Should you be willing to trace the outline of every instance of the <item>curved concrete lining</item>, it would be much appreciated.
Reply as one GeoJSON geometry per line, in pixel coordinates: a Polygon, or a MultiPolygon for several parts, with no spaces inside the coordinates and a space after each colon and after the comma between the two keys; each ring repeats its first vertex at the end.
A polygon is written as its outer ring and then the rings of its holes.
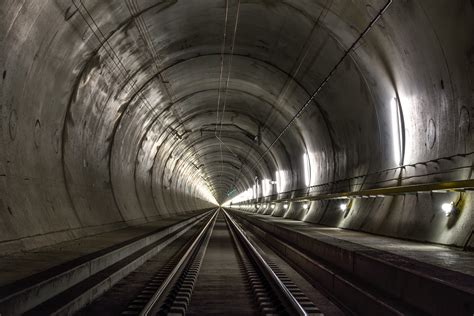
{"type": "MultiPolygon", "coordinates": [[[[373,19],[387,1],[301,0],[288,1],[158,0],[72,0],[24,1],[4,0],[0,5],[1,138],[0,149],[0,244],[30,242],[39,246],[209,207],[223,202],[263,180],[276,181],[277,170],[287,174],[283,191],[364,175],[395,167],[391,107],[396,97],[403,117],[404,165],[457,155],[465,155],[379,174],[377,179],[365,177],[352,186],[354,190],[379,186],[471,179],[474,145],[473,73],[474,57],[474,9],[471,1],[393,1],[341,64],[315,98],[274,145],[269,147],[373,19]],[[309,154],[311,177],[306,180],[303,154],[309,154]]],[[[337,203],[315,202],[307,212],[278,209],[278,215],[334,226],[411,239],[463,246],[473,230],[472,193],[462,193],[462,209],[455,220],[444,217],[439,205],[460,198],[455,194],[413,195],[355,201],[349,216],[337,212],[337,203]]],[[[271,184],[269,194],[276,193],[278,185],[271,184]]]]}

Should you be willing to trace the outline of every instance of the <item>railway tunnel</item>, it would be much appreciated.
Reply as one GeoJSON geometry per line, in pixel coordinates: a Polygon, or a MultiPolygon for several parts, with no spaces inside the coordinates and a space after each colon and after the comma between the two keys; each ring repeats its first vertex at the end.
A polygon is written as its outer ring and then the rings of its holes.
{"type": "Polygon", "coordinates": [[[5,0],[0,2],[0,291],[0,315],[31,314],[127,315],[172,314],[401,315],[472,315],[474,311],[473,163],[474,151],[474,2],[466,0],[50,0],[35,1],[5,0]]]}

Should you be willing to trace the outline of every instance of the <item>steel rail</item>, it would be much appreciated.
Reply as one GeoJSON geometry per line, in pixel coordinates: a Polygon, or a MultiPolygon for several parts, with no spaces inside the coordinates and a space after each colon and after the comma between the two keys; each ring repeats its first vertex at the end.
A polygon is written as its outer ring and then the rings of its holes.
{"type": "Polygon", "coordinates": [[[222,209],[232,226],[235,230],[239,236],[245,247],[247,248],[259,267],[262,271],[269,279],[278,290],[281,297],[286,301],[287,305],[294,309],[295,314],[291,315],[309,315],[293,295],[289,289],[283,283],[278,277],[259,252],[248,238],[240,227],[228,212],[222,209]]]}
{"type": "Polygon", "coordinates": [[[198,236],[194,241],[180,260],[160,287],[146,305],[139,315],[142,316],[146,316],[151,315],[153,310],[163,294],[165,293],[174,278],[181,269],[183,267],[194,252],[194,251],[207,232],[212,223],[214,223],[216,218],[218,214],[218,208],[207,223],[198,236]]]}

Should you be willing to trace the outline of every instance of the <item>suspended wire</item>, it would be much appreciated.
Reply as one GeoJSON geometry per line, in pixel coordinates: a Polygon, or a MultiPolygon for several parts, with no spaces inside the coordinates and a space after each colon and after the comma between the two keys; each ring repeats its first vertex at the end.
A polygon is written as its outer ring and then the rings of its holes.
{"type": "MultiPolygon", "coordinates": [[[[291,74],[288,75],[287,80],[279,94],[276,104],[278,106],[281,102],[283,98],[286,94],[289,88],[290,84],[290,79],[295,78],[299,72],[308,54],[310,45],[309,44],[311,38],[315,32],[322,18],[325,17],[331,6],[334,0],[328,0],[324,7],[322,11],[315,22],[312,30],[308,36],[305,42],[303,49],[303,53],[300,53],[299,61],[294,69],[291,74]]],[[[237,179],[239,179],[242,174],[243,166],[242,162],[239,172],[232,183],[226,191],[230,191],[235,186],[237,179]]],[[[271,117],[270,114],[274,111],[273,108],[263,124],[260,136],[261,134],[262,136],[266,126],[271,117]]],[[[249,155],[253,150],[258,151],[254,148],[256,147],[255,143],[250,146],[244,160],[247,160],[249,155]]],[[[250,170],[253,172],[254,168],[250,170]]]]}
{"type": "Polygon", "coordinates": [[[351,45],[345,52],[329,73],[309,98],[291,119],[283,129],[267,148],[260,156],[250,169],[255,170],[257,166],[268,153],[271,149],[301,115],[307,107],[315,98],[320,92],[323,88],[333,76],[335,72],[338,68],[344,61],[354,48],[359,42],[378,20],[384,13],[388,8],[392,2],[392,0],[386,1],[386,3],[378,13],[365,28],[351,45]]]}
{"type": "Polygon", "coordinates": [[[225,86],[224,101],[221,118],[220,123],[220,129],[219,136],[221,136],[223,123],[223,120],[226,108],[227,103],[228,87],[231,75],[233,57],[234,53],[236,36],[238,28],[239,17],[240,11],[240,0],[238,0],[236,12],[236,19],[234,27],[234,31],[233,36],[231,49],[228,73],[225,86]]]}
{"type": "MultiPolygon", "coordinates": [[[[170,92],[165,83],[165,80],[160,70],[160,65],[161,59],[158,54],[149,31],[149,29],[145,21],[140,13],[141,11],[138,4],[135,0],[126,0],[125,2],[128,10],[131,16],[134,20],[136,26],[152,58],[152,61],[155,67],[160,84],[161,82],[160,89],[163,88],[169,100],[170,104],[173,104],[172,96],[170,92]]],[[[178,127],[183,125],[182,121],[180,117],[174,110],[171,106],[171,109],[178,122],[178,127]]],[[[192,144],[190,147],[193,151],[192,156],[197,158],[196,150],[192,144]]]]}
{"type": "Polygon", "coordinates": [[[223,43],[222,41],[221,52],[220,73],[220,75],[218,85],[218,92],[217,107],[216,114],[215,135],[217,135],[217,128],[219,121],[220,102],[221,96],[221,84],[223,75],[224,65],[224,58],[226,43],[227,33],[228,13],[229,9],[229,5],[228,0],[226,0],[225,17],[224,22],[223,43]]]}
{"type": "MultiPolygon", "coordinates": [[[[220,184],[222,184],[223,165],[224,165],[222,150],[222,144],[224,144],[221,138],[223,125],[223,121],[225,113],[227,102],[228,91],[228,87],[231,75],[233,58],[235,47],[236,33],[237,35],[239,17],[240,13],[240,0],[238,0],[236,11],[235,23],[234,24],[233,36],[231,46],[231,50],[229,60],[228,72],[224,90],[224,101],[222,109],[222,113],[220,118],[220,122],[219,137],[216,133],[216,137],[221,144],[220,148],[221,154],[221,163],[220,184]]],[[[221,68],[221,77],[223,72],[221,68]]],[[[220,89],[220,83],[219,81],[219,91],[220,89]]],[[[216,128],[217,130],[217,125],[216,128]]]]}
{"type": "MultiPolygon", "coordinates": [[[[72,0],[73,4],[92,33],[111,60],[119,72],[119,75],[123,77],[126,84],[125,86],[129,85],[132,93],[132,97],[136,96],[149,111],[154,115],[158,115],[156,119],[165,129],[169,129],[174,136],[181,140],[182,137],[177,130],[168,125],[163,124],[158,118],[159,114],[146,97],[138,86],[136,80],[131,77],[127,69],[120,58],[111,45],[93,17],[87,8],[81,0],[79,0],[79,5],[75,2],[78,0],[72,0]]],[[[150,52],[157,71],[159,70],[158,63],[159,59],[144,21],[139,21],[135,19],[137,27],[147,46],[150,52]]],[[[127,7],[131,13],[132,17],[136,18],[139,11],[137,5],[131,1],[129,4],[127,1],[127,7]]],[[[171,96],[165,86],[165,88],[171,103],[172,101],[171,96]]],[[[163,81],[160,73],[159,74],[162,83],[163,81]]]]}
{"type": "Polygon", "coordinates": [[[227,29],[229,10],[229,0],[225,0],[225,11],[224,24],[223,39],[221,47],[220,66],[220,72],[218,84],[218,95],[217,102],[216,117],[216,121],[214,130],[214,134],[221,144],[219,144],[221,155],[221,165],[218,182],[221,183],[222,179],[223,168],[222,151],[222,143],[221,139],[217,135],[217,128],[219,124],[219,117],[221,97],[221,88],[224,69],[224,57],[226,45],[227,37],[227,29]]]}
{"type": "MultiPolygon", "coordinates": [[[[166,82],[160,70],[159,66],[161,59],[158,54],[155,47],[147,25],[140,13],[141,11],[136,1],[137,0],[126,0],[125,2],[128,10],[130,14],[133,19],[141,37],[146,45],[147,49],[151,56],[153,64],[156,70],[160,85],[160,91],[164,91],[171,105],[173,103],[173,99],[171,94],[165,82],[166,82]]],[[[171,111],[176,118],[178,122],[178,126],[182,126],[182,122],[180,117],[174,110],[171,106],[171,111]]],[[[178,135],[181,137],[183,134],[178,135]]]]}
{"type": "MultiPolygon", "coordinates": [[[[123,63],[118,55],[110,44],[106,37],[90,13],[87,8],[83,3],[82,0],[78,0],[79,1],[80,7],[76,2],[77,0],[71,0],[74,6],[75,6],[80,15],[87,25],[100,44],[112,61],[120,73],[119,74],[124,77],[124,82],[129,85],[132,93],[134,95],[143,102],[143,105],[154,114],[156,114],[156,110],[149,101],[143,94],[143,92],[137,85],[136,80],[131,77],[128,70],[123,63]],[[91,22],[88,22],[88,16],[91,22]],[[93,26],[95,26],[95,31],[93,26]],[[83,10],[85,14],[82,12],[83,10]]],[[[181,139],[181,135],[173,128],[164,124],[161,125],[170,130],[173,135],[179,139],[181,139]]]]}
{"type": "Polygon", "coordinates": [[[161,60],[156,50],[148,28],[143,18],[140,13],[141,11],[136,1],[137,0],[126,0],[125,2],[128,10],[134,21],[144,42],[148,49],[157,72],[159,73],[159,63],[161,60]]]}
{"type": "MultiPolygon", "coordinates": [[[[160,84],[160,89],[164,90],[169,100],[170,104],[174,102],[171,94],[168,88],[165,83],[166,81],[163,76],[160,70],[160,65],[161,59],[155,48],[154,44],[147,25],[140,13],[141,11],[136,1],[137,0],[126,0],[125,2],[128,10],[131,16],[134,20],[136,26],[152,58],[153,63],[155,67],[160,84]]],[[[182,126],[182,122],[180,116],[171,108],[172,111],[178,122],[178,126],[182,126]]]]}

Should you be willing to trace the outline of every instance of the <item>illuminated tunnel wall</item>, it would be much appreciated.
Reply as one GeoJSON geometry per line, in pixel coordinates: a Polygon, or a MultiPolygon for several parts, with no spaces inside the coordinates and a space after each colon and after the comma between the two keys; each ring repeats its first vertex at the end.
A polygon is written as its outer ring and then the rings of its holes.
{"type": "MultiPolygon", "coordinates": [[[[388,1],[302,0],[285,1],[189,0],[185,1],[129,0],[59,0],[27,1],[5,0],[0,3],[1,64],[0,250],[4,252],[36,247],[208,207],[253,186],[256,178],[275,180],[275,172],[281,171],[286,181],[285,191],[306,187],[303,154],[309,155],[312,185],[376,173],[347,184],[348,190],[472,178],[473,114],[474,13],[472,1],[388,1]],[[402,118],[403,165],[429,161],[434,162],[396,169],[392,107],[396,97],[402,118]],[[278,138],[283,130],[346,53],[346,57],[314,99],[288,129],[278,138]],[[387,4],[387,9],[351,51],[346,52],[387,4]]],[[[338,212],[337,202],[313,202],[308,212],[297,205],[275,211],[275,215],[409,239],[464,246],[473,228],[472,193],[462,194],[462,211],[454,217],[446,219],[439,205],[459,198],[460,193],[403,195],[403,196],[355,201],[349,214],[338,212]]]]}

